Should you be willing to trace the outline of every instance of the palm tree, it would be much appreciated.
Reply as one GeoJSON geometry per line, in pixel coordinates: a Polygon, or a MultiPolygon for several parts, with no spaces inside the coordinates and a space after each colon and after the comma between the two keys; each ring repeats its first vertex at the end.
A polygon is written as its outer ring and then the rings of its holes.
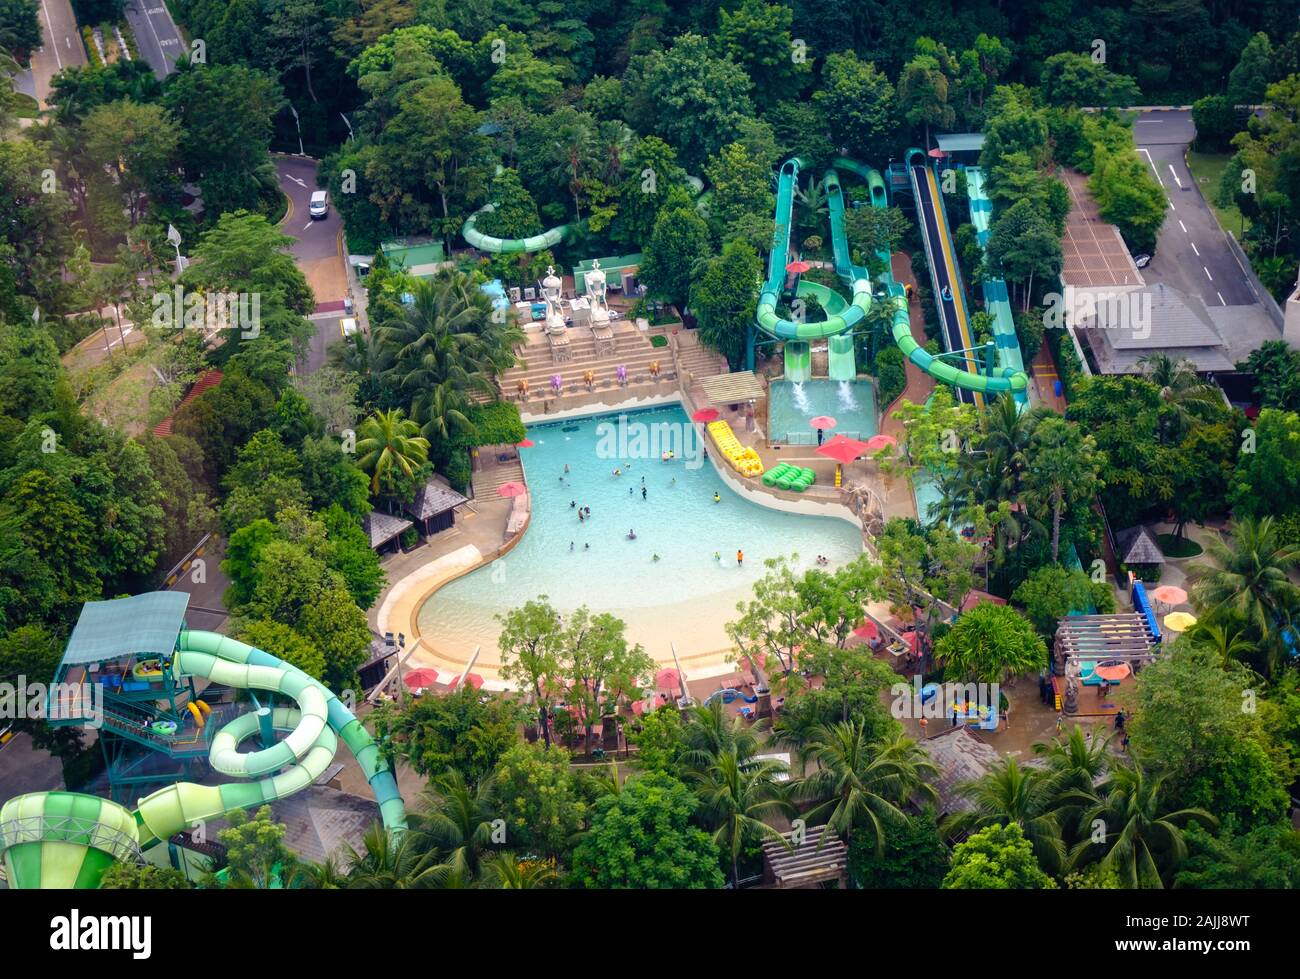
{"type": "Polygon", "coordinates": [[[1175,410],[1180,430],[1186,429],[1193,417],[1204,414],[1207,408],[1224,405],[1223,396],[1216,386],[1203,381],[1198,375],[1193,364],[1185,358],[1175,358],[1164,352],[1154,352],[1143,357],[1139,362],[1139,366],[1143,367],[1146,377],[1159,387],[1161,400],[1175,410]]]}
{"type": "Polygon", "coordinates": [[[698,773],[706,771],[725,753],[733,754],[741,766],[749,766],[758,751],[758,739],[751,729],[739,717],[725,714],[720,698],[709,705],[692,707],[682,731],[683,751],[679,760],[685,771],[698,773]]]}
{"type": "Polygon", "coordinates": [[[284,888],[289,889],[297,888],[314,889],[346,889],[349,885],[349,876],[342,868],[340,860],[331,854],[320,865],[306,861],[297,861],[284,873],[284,888]]]}
{"type": "Polygon", "coordinates": [[[827,826],[849,843],[856,827],[865,823],[874,835],[876,852],[883,853],[885,833],[882,817],[897,820],[905,818],[898,806],[916,797],[937,799],[937,791],[924,780],[938,772],[915,742],[901,735],[892,741],[872,743],[867,740],[864,722],[851,720],[820,728],[808,750],[819,768],[793,786],[794,795],[801,800],[822,800],[806,814],[810,822],[825,818],[827,826]]]}
{"type": "Polygon", "coordinates": [[[1181,827],[1192,820],[1212,829],[1218,825],[1217,819],[1204,809],[1188,808],[1165,813],[1159,803],[1165,776],[1150,778],[1135,764],[1116,766],[1101,787],[1101,794],[1079,793],[1080,800],[1086,803],[1079,820],[1080,833],[1087,834],[1070,854],[1070,866],[1075,867],[1101,854],[1099,863],[1103,872],[1113,870],[1128,887],[1164,887],[1161,862],[1166,873],[1172,872],[1188,852],[1181,827]],[[1094,828],[1102,834],[1100,841],[1093,838],[1094,828]]]}
{"type": "Polygon", "coordinates": [[[428,440],[419,435],[419,425],[405,417],[402,410],[398,408],[387,411],[378,411],[365,420],[359,427],[356,448],[358,454],[357,463],[362,470],[371,473],[371,492],[379,494],[382,479],[396,472],[409,479],[427,462],[428,440]]]}
{"type": "Polygon", "coordinates": [[[433,854],[428,849],[429,841],[421,833],[409,831],[397,835],[376,821],[364,835],[362,852],[358,852],[349,845],[346,846],[346,858],[350,866],[347,876],[349,889],[408,889],[434,887],[437,880],[430,874],[434,866],[433,854]]]}
{"type": "Polygon", "coordinates": [[[484,858],[481,865],[481,882],[483,886],[495,889],[544,889],[556,886],[560,879],[553,860],[521,860],[510,852],[496,852],[484,858]]]}
{"type": "Polygon", "coordinates": [[[992,825],[1017,824],[1028,839],[1040,864],[1051,874],[1060,870],[1065,856],[1059,819],[1054,810],[1056,803],[1052,785],[1046,773],[1039,770],[1022,767],[1013,759],[1007,758],[981,778],[961,784],[958,789],[974,804],[972,809],[953,814],[944,823],[944,833],[953,836],[976,831],[992,825]]]}
{"type": "Polygon", "coordinates": [[[494,377],[518,362],[513,348],[525,340],[521,329],[509,318],[495,313],[490,299],[462,272],[446,272],[413,285],[411,302],[377,328],[377,336],[391,364],[388,374],[395,387],[410,396],[413,417],[422,424],[425,436],[446,438],[454,431],[468,430],[470,423],[465,413],[475,391],[493,400],[498,394],[494,377]]]}
{"type": "Polygon", "coordinates": [[[1186,635],[1188,642],[1213,650],[1224,667],[1234,660],[1245,660],[1256,650],[1256,646],[1245,634],[1241,628],[1227,624],[1198,622],[1186,635]]]}
{"type": "Polygon", "coordinates": [[[493,781],[490,777],[471,787],[457,769],[449,768],[444,775],[434,780],[424,789],[424,799],[429,808],[418,815],[416,823],[441,855],[438,874],[451,879],[473,880],[477,876],[481,856],[491,843],[495,794],[493,781]]]}
{"type": "Polygon", "coordinates": [[[1091,791],[1097,778],[1107,771],[1110,759],[1109,745],[1111,737],[1090,730],[1086,735],[1082,728],[1075,726],[1064,739],[1059,737],[1048,743],[1034,743],[1033,750],[1046,758],[1050,791],[1057,794],[1072,790],[1091,791]]]}
{"type": "Polygon", "coordinates": [[[1053,563],[1057,563],[1060,547],[1060,530],[1062,515],[1068,505],[1088,500],[1094,495],[1099,485],[1097,475],[1102,465],[1102,457],[1097,453],[1094,439],[1063,419],[1057,417],[1045,420],[1036,428],[1033,439],[1032,463],[1028,477],[1032,490],[1029,495],[1042,506],[1050,507],[1052,518],[1051,554],[1053,563]]]}
{"type": "Polygon", "coordinates": [[[787,772],[785,764],[769,759],[745,764],[733,751],[724,751],[705,771],[690,776],[701,802],[703,819],[713,828],[713,840],[730,859],[733,888],[738,887],[739,856],[748,843],[769,839],[786,842],[781,833],[767,823],[774,816],[792,816],[796,811],[785,797],[779,777],[787,772]]]}
{"type": "Polygon", "coordinates": [[[1288,576],[1300,566],[1300,544],[1284,543],[1273,517],[1242,517],[1233,523],[1227,540],[1219,533],[1206,544],[1205,551],[1215,564],[1195,563],[1188,568],[1193,598],[1203,618],[1211,618],[1228,608],[1240,614],[1247,625],[1263,638],[1268,671],[1271,676],[1282,653],[1282,627],[1291,623],[1300,602],[1300,590],[1288,576]]]}

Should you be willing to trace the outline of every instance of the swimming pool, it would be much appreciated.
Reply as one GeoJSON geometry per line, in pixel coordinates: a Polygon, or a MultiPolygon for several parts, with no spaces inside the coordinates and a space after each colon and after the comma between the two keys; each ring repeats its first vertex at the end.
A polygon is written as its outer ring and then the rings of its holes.
{"type": "Polygon", "coordinates": [[[441,654],[462,660],[481,644],[480,665],[490,669],[498,662],[495,615],[543,595],[562,612],[586,604],[594,610],[612,612],[628,622],[628,635],[657,659],[670,660],[669,640],[683,657],[727,647],[723,624],[735,616],[735,602],[751,597],[753,582],[765,573],[764,559],[798,552],[802,564],[811,567],[819,553],[839,565],[862,553],[859,528],[841,519],[784,513],[750,502],[731,490],[706,460],[690,458],[691,441],[698,430],[678,405],[619,414],[529,426],[534,447],[521,450],[533,502],[532,522],[518,545],[504,557],[446,585],[427,600],[418,616],[420,631],[441,654]],[[664,439],[676,439],[675,458],[665,463],[659,456],[672,445],[664,439]],[[580,523],[577,511],[589,506],[592,517],[580,523]],[[737,565],[736,550],[744,550],[744,565],[737,565]]]}
{"type": "Polygon", "coordinates": [[[865,440],[878,432],[873,384],[868,380],[840,381],[813,379],[801,383],[780,381],[769,384],[768,435],[774,441],[803,445],[816,444],[816,432],[808,426],[810,419],[819,415],[830,415],[839,423],[827,436],[841,433],[851,438],[865,440]]]}

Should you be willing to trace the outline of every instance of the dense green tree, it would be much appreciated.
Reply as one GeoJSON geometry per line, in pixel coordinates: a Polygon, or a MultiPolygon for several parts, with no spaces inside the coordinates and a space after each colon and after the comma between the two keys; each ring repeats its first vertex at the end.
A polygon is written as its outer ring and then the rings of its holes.
{"type": "Polygon", "coordinates": [[[444,696],[429,696],[381,703],[369,716],[377,740],[389,759],[402,758],[418,773],[427,777],[444,772],[450,767],[459,771],[470,784],[475,784],[493,773],[501,756],[517,741],[516,727],[519,717],[517,704],[505,698],[481,698],[471,685],[467,684],[444,696]]]}
{"type": "Polygon", "coordinates": [[[678,889],[721,888],[724,882],[717,846],[706,832],[691,824],[699,803],[684,784],[666,774],[648,773],[629,779],[619,792],[603,796],[595,804],[590,830],[579,842],[573,854],[573,877],[585,888],[628,889],[678,889]]]}
{"type": "Polygon", "coordinates": [[[708,259],[701,274],[690,287],[690,308],[697,320],[701,342],[722,354],[732,366],[740,366],[744,359],[748,332],[752,327],[757,283],[762,273],[761,261],[753,248],[743,240],[726,243],[720,256],[708,259]]]}
{"type": "Polygon", "coordinates": [[[680,311],[685,308],[696,265],[712,256],[711,237],[707,223],[682,196],[673,195],[659,213],[650,239],[646,244],[639,275],[649,294],[671,303],[680,311]]]}
{"type": "Polygon", "coordinates": [[[1019,826],[1013,824],[1004,826],[994,825],[979,831],[955,847],[952,858],[952,866],[941,885],[946,889],[1054,889],[1056,884],[1040,867],[1019,826]]]}
{"type": "Polygon", "coordinates": [[[325,669],[324,655],[310,640],[289,626],[270,620],[253,620],[242,623],[233,634],[239,640],[269,653],[302,670],[313,678],[320,679],[325,669]]]}
{"type": "Polygon", "coordinates": [[[1242,515],[1267,516],[1282,516],[1300,508],[1300,414],[1264,407],[1255,422],[1248,448],[1239,450],[1235,469],[1230,480],[1228,500],[1235,512],[1242,515]]]}
{"type": "Polygon", "coordinates": [[[175,890],[188,889],[192,886],[182,872],[171,868],[166,868],[147,863],[115,862],[108,869],[101,880],[99,887],[103,890],[175,890]]]}
{"type": "Polygon", "coordinates": [[[1188,852],[1174,878],[1174,887],[1205,889],[1294,889],[1300,886],[1300,836],[1286,823],[1278,822],[1235,832],[1226,829],[1214,836],[1195,823],[1183,830],[1188,852]]]}
{"type": "Polygon", "coordinates": [[[713,190],[709,205],[709,220],[717,239],[724,243],[745,234],[749,243],[757,249],[769,247],[772,236],[772,217],[774,205],[769,168],[765,162],[753,158],[742,142],[727,144],[705,167],[705,174],[713,190]]]}
{"type": "Polygon", "coordinates": [[[1300,351],[1293,350],[1284,340],[1269,340],[1257,347],[1245,361],[1237,363],[1238,370],[1253,374],[1255,378],[1255,392],[1261,407],[1291,412],[1300,412],[1300,351]]]}
{"type": "Polygon", "coordinates": [[[0,47],[25,61],[32,51],[42,46],[42,33],[38,18],[38,5],[30,0],[4,0],[0,5],[0,47]]]}
{"type": "Polygon", "coordinates": [[[497,763],[494,781],[501,817],[506,820],[507,845],[551,859],[567,858],[573,836],[585,825],[586,806],[579,797],[577,782],[570,768],[570,754],[561,747],[519,743],[506,750],[497,763]]]}
{"type": "Polygon", "coordinates": [[[884,73],[878,71],[873,63],[861,59],[853,51],[837,51],[827,56],[822,68],[822,83],[813,94],[812,103],[822,113],[834,144],[843,144],[850,154],[865,161],[878,161],[891,154],[898,108],[893,87],[884,73]]]}
{"type": "Polygon", "coordinates": [[[1062,52],[1046,59],[1040,81],[1043,97],[1049,105],[1088,106],[1128,106],[1136,102],[1140,94],[1137,84],[1131,77],[1117,74],[1105,65],[1085,54],[1070,52],[1062,52]]]}
{"type": "Polygon", "coordinates": [[[793,55],[795,48],[790,30],[794,11],[789,7],[767,3],[762,0],[744,0],[736,10],[721,7],[718,12],[718,27],[714,38],[721,52],[746,70],[752,85],[751,94],[756,105],[765,106],[795,95],[809,76],[811,64],[807,59],[797,61],[793,55]]]}
{"type": "Polygon", "coordinates": [[[404,417],[401,408],[374,413],[362,423],[357,434],[358,467],[371,474],[371,492],[390,494],[394,486],[393,478],[399,476],[411,479],[427,460],[429,441],[418,434],[419,428],[416,422],[404,417]]]}
{"type": "Polygon", "coordinates": [[[1042,669],[1047,663],[1047,647],[1031,623],[1012,608],[984,602],[963,613],[951,630],[935,644],[936,656],[945,664],[945,675],[965,681],[997,682],[1009,677],[1042,669]]]}
{"type": "Polygon", "coordinates": [[[1263,102],[1268,84],[1276,80],[1275,69],[1275,54],[1268,35],[1258,31],[1250,39],[1242,50],[1239,60],[1228,76],[1226,95],[1228,102],[1233,105],[1256,105],[1263,102]]]}
{"type": "Polygon", "coordinates": [[[1114,591],[1107,582],[1095,582],[1081,569],[1068,569],[1058,564],[1049,564],[1035,570],[1017,587],[1012,597],[1015,602],[1024,607],[1025,614],[1048,643],[1054,638],[1058,622],[1070,614],[1087,613],[1094,610],[1098,614],[1109,614],[1115,611],[1114,591]]]}
{"type": "Polygon", "coordinates": [[[854,839],[849,854],[849,874],[856,886],[873,890],[887,889],[906,890],[939,888],[949,867],[949,854],[939,835],[932,806],[917,815],[905,815],[902,820],[885,822],[885,840],[883,850],[878,852],[872,840],[862,835],[854,839]]]}
{"type": "Polygon", "coordinates": [[[1058,417],[1047,417],[1035,426],[1030,446],[1031,461],[1026,474],[1026,486],[1032,499],[1050,510],[1052,519],[1052,562],[1059,560],[1061,519],[1066,508],[1088,505],[1101,485],[1100,477],[1106,458],[1097,452],[1094,440],[1076,425],[1058,417]]]}
{"type": "Polygon", "coordinates": [[[949,103],[950,78],[947,72],[952,69],[933,54],[919,53],[904,66],[898,81],[898,102],[901,113],[912,127],[923,126],[925,146],[929,147],[931,127],[950,128],[956,120],[955,110],[949,103]]]}

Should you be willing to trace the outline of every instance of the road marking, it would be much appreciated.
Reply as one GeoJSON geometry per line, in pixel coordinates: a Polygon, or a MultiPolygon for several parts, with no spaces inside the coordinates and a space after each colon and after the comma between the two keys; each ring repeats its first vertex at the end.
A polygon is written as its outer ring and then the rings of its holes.
{"type": "Polygon", "coordinates": [[[1183,233],[1187,233],[1187,228],[1186,228],[1184,223],[1183,223],[1180,218],[1179,222],[1181,229],[1185,232],[1183,233]]]}
{"type": "Polygon", "coordinates": [[[1221,293],[1216,290],[1216,294],[1218,297],[1222,305],[1226,306],[1227,305],[1221,293]]]}
{"type": "Polygon", "coordinates": [[[1198,249],[1194,242],[1191,242],[1191,246],[1195,254],[1196,254],[1198,258],[1200,254],[1198,249]]]}
{"type": "Polygon", "coordinates": [[[168,60],[164,50],[162,41],[159,36],[151,16],[146,15],[145,19],[149,26],[159,51],[160,56],[162,60],[165,78],[172,71],[172,65],[168,60]]]}
{"type": "Polygon", "coordinates": [[[310,230],[312,227],[314,222],[309,221],[303,228],[302,231],[310,230]]]}
{"type": "Polygon", "coordinates": [[[1212,276],[1207,267],[1203,266],[1203,270],[1204,270],[1208,278],[1212,281],[1214,281],[1212,276]]]}
{"type": "Polygon", "coordinates": [[[1149,151],[1144,148],[1138,148],[1137,152],[1145,155],[1158,181],[1162,187],[1164,187],[1164,183],[1149,151]]]}
{"type": "MultiPolygon", "coordinates": [[[[60,71],[63,67],[59,53],[57,50],[57,42],[54,38],[54,30],[49,12],[45,0],[41,0],[42,8],[45,15],[50,34],[50,37],[53,42],[51,46],[56,60],[56,65],[60,71]]],[[[67,40],[65,35],[65,41],[67,40]]]]}
{"type": "Polygon", "coordinates": [[[1181,181],[1175,171],[1172,164],[1168,164],[1168,168],[1175,181],[1177,185],[1181,190],[1182,187],[1181,181]]]}
{"type": "Polygon", "coordinates": [[[283,178],[291,180],[296,183],[301,187],[306,188],[307,186],[304,181],[297,177],[290,174],[283,174],[283,178]]]}

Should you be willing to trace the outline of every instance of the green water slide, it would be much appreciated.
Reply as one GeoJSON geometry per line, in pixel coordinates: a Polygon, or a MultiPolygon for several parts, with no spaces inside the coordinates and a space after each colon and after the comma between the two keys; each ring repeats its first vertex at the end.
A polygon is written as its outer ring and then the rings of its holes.
{"type": "MultiPolygon", "coordinates": [[[[960,326],[964,327],[964,307],[959,307],[960,276],[940,194],[925,164],[926,154],[918,149],[910,149],[906,155],[917,212],[936,289],[936,300],[946,331],[955,331],[960,326]],[[939,294],[944,286],[951,290],[953,299],[943,300],[939,294]]],[[[886,273],[888,280],[886,284],[894,309],[891,319],[891,333],[900,350],[917,367],[943,383],[969,391],[995,396],[1005,392],[1024,392],[1029,381],[1024,372],[1004,366],[983,374],[963,370],[931,354],[918,344],[912,336],[903,289],[886,273]]],[[[873,206],[886,207],[884,200],[877,200],[873,192],[873,206]]]]}
{"type": "MultiPolygon", "coordinates": [[[[784,288],[793,228],[794,192],[803,160],[793,157],[783,164],[778,175],[774,232],[767,273],[758,301],[755,322],[764,333],[785,341],[786,377],[796,381],[806,380],[810,374],[809,341],[834,338],[850,333],[864,318],[872,300],[869,276],[849,263],[847,240],[844,234],[843,199],[836,176],[832,171],[826,175],[828,210],[831,215],[831,240],[836,259],[836,271],[849,287],[853,298],[847,302],[831,289],[816,283],[799,282],[797,296],[815,296],[826,310],[827,319],[816,322],[786,320],[777,315],[776,308],[784,288]]],[[[851,335],[827,346],[834,360],[832,376],[855,377],[851,335]]],[[[751,349],[749,368],[753,366],[751,349]]]]}
{"type": "Polygon", "coordinates": [[[495,204],[488,203],[472,214],[466,221],[462,229],[462,236],[469,245],[481,251],[495,254],[528,253],[542,251],[556,246],[568,236],[573,229],[573,225],[563,225],[551,228],[541,234],[520,239],[504,239],[487,235],[477,230],[476,223],[478,216],[495,210],[495,204]]]}
{"type": "Polygon", "coordinates": [[[233,810],[254,807],[293,794],[311,785],[333,761],[339,739],[352,751],[369,782],[385,826],[398,834],[406,829],[406,814],[393,772],[364,726],[333,692],[304,672],[268,653],[216,633],[182,630],[171,668],[176,677],[200,677],[231,688],[267,691],[293,701],[297,707],[265,708],[239,716],[216,732],[210,741],[209,760],[213,769],[227,776],[258,779],[212,786],[177,782],[140,799],[135,813],[99,797],[65,792],[32,793],[9,800],[0,810],[0,846],[11,888],[95,887],[113,861],[137,859],[141,850],[203,821],[216,819],[233,810]],[[263,748],[241,753],[240,744],[259,735],[263,748]],[[273,731],[286,734],[275,741],[273,731]]]}

